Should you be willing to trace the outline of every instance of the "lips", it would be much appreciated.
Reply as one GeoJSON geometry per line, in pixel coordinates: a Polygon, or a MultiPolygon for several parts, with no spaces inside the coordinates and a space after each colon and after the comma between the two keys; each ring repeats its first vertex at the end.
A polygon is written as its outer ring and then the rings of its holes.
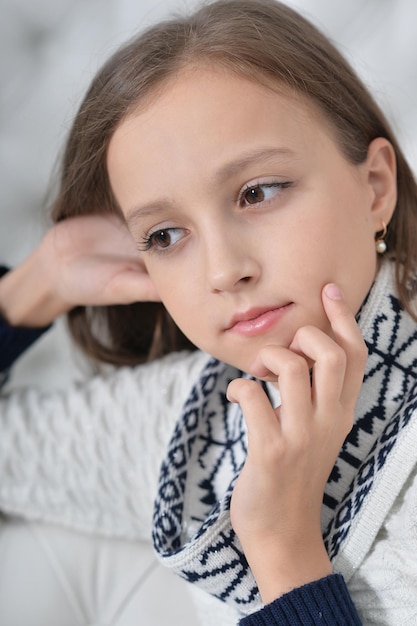
{"type": "Polygon", "coordinates": [[[272,306],[260,308],[254,308],[244,312],[236,314],[232,319],[230,324],[226,330],[238,334],[246,336],[254,336],[268,331],[289,311],[293,303],[290,302],[282,306],[272,306]]]}

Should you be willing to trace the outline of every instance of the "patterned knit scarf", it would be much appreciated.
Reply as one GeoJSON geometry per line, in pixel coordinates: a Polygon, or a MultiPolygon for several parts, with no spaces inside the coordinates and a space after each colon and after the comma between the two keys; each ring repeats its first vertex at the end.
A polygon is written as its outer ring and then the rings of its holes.
{"type": "MultiPolygon", "coordinates": [[[[153,537],[155,549],[162,563],[184,578],[234,607],[242,614],[248,614],[262,607],[257,587],[230,522],[229,509],[232,489],[246,458],[246,429],[239,406],[228,403],[225,395],[228,383],[234,378],[243,375],[238,370],[211,358],[186,403],[173,435],[161,470],[158,495],[155,503],[153,537]]],[[[333,561],[344,548],[355,519],[371,491],[377,475],[382,470],[400,435],[417,409],[417,325],[402,308],[395,294],[392,263],[385,261],[359,316],[359,325],[368,346],[369,354],[364,381],[356,409],[355,425],[345,442],[329,479],[323,500],[322,531],[329,554],[333,561]]]]}

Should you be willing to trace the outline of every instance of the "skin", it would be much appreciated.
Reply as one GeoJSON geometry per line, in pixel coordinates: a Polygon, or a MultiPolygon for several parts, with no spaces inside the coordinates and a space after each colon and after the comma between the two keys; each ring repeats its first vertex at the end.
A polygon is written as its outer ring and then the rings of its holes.
{"type": "Polygon", "coordinates": [[[124,222],[116,218],[96,215],[68,219],[59,223],[49,230],[39,245],[22,263],[2,277],[0,281],[0,313],[10,324],[16,326],[39,327],[48,325],[57,317],[78,305],[89,305],[124,304],[136,301],[159,299],[144,267],[142,259],[124,222]]]}
{"type": "Polygon", "coordinates": [[[357,167],[346,161],[334,140],[332,131],[310,103],[220,71],[208,68],[186,72],[167,86],[145,111],[131,116],[118,127],[109,146],[108,163],[110,182],[138,246],[151,235],[155,244],[144,256],[145,265],[164,304],[184,333],[203,350],[252,374],[274,380],[259,362],[259,351],[267,344],[289,347],[298,328],[309,324],[329,333],[329,322],[320,297],[324,285],[332,281],[340,286],[351,310],[356,313],[369,289],[376,273],[375,232],[380,231],[382,220],[388,223],[395,196],[390,147],[382,138],[371,144],[367,162],[357,167]],[[250,314],[259,307],[276,311],[276,322],[264,332],[249,333],[233,323],[236,315],[250,314]],[[248,204],[246,186],[259,186],[250,193],[265,194],[266,201],[248,204]]]}
{"type": "Polygon", "coordinates": [[[108,152],[108,171],[112,187],[135,240],[142,249],[145,267],[161,299],[180,328],[201,349],[279,387],[282,403],[274,410],[257,382],[239,379],[228,385],[229,400],[240,403],[248,428],[248,457],[232,496],[231,519],[266,603],[293,588],[331,573],[331,566],[321,537],[320,512],[324,487],[342,443],[351,428],[356,399],[360,389],[367,352],[354,318],[376,274],[375,233],[391,218],[396,202],[395,159],[391,145],[380,137],[370,144],[366,161],[358,166],[348,162],[338,147],[333,130],[313,104],[282,89],[278,92],[216,68],[201,67],[185,71],[166,84],[154,99],[123,121],[112,138],[108,152]]]}

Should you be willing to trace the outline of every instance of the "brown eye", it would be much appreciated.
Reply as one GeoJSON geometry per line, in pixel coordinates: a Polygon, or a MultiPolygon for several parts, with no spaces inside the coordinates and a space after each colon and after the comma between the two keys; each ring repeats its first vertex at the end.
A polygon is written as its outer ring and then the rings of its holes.
{"type": "Polygon", "coordinates": [[[157,251],[161,251],[166,250],[172,247],[187,235],[186,229],[173,227],[166,227],[168,228],[157,230],[155,231],[145,238],[144,245],[144,251],[153,249],[157,251]]]}
{"type": "Polygon", "coordinates": [[[153,245],[155,245],[159,248],[168,248],[171,244],[171,236],[169,231],[167,230],[160,230],[153,234],[151,238],[152,238],[153,245]]]}
{"type": "Polygon", "coordinates": [[[243,189],[239,197],[240,205],[244,207],[252,205],[262,204],[262,206],[278,197],[283,191],[292,187],[292,182],[288,181],[274,181],[272,182],[260,182],[247,187],[243,189]]]}
{"type": "Polygon", "coordinates": [[[264,201],[265,197],[265,196],[264,192],[260,186],[255,186],[257,187],[252,187],[247,190],[244,194],[244,200],[249,204],[255,204],[264,201]]]}

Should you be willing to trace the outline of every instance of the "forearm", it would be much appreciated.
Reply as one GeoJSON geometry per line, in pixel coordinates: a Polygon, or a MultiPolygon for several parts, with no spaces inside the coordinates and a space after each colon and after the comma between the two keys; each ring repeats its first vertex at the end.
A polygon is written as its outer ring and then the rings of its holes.
{"type": "MultiPolygon", "coordinates": [[[[18,357],[35,341],[46,331],[48,327],[32,328],[17,326],[13,326],[0,314],[0,372],[7,375],[7,371],[18,357]]],[[[7,278],[6,273],[8,268],[0,267],[0,294],[4,292],[1,291],[3,285],[7,278]]]]}

